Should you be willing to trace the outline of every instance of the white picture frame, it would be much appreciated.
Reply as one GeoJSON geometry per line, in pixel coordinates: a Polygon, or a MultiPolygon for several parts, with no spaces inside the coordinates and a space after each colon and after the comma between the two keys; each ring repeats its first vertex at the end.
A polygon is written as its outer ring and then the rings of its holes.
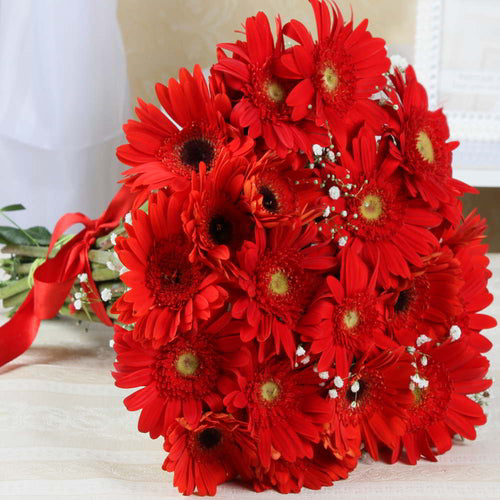
{"type": "Polygon", "coordinates": [[[452,139],[460,140],[461,145],[454,153],[454,177],[477,187],[490,186],[500,186],[500,62],[500,0],[417,0],[416,19],[416,33],[414,49],[414,64],[417,76],[427,90],[431,109],[443,107],[448,119],[452,139]]]}

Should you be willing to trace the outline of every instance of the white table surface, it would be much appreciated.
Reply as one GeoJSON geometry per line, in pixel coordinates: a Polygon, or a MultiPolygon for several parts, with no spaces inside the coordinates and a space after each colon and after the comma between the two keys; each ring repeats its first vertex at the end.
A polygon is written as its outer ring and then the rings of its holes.
{"type": "MultiPolygon", "coordinates": [[[[154,441],[136,430],[138,414],[127,411],[121,402],[127,392],[114,387],[110,372],[115,355],[109,345],[112,330],[100,325],[90,325],[89,330],[68,320],[59,319],[44,322],[32,348],[17,360],[0,369],[0,498],[23,498],[34,497],[52,499],[64,498],[109,499],[144,498],[177,499],[182,497],[172,485],[172,475],[161,470],[164,454],[161,440],[154,441]]],[[[363,459],[348,480],[335,482],[334,487],[315,491],[303,489],[299,499],[414,499],[500,499],[500,401],[494,397],[499,390],[493,386],[493,397],[488,408],[489,422],[479,430],[477,441],[458,443],[436,463],[421,461],[416,467],[403,464],[388,465],[363,459]]],[[[225,484],[218,489],[218,498],[229,499],[283,498],[276,492],[254,493],[235,484],[225,484]]],[[[498,300],[487,312],[500,318],[500,253],[492,256],[493,278],[489,285],[498,300]]],[[[488,356],[492,362],[491,375],[498,380],[500,372],[500,340],[498,327],[486,334],[496,344],[488,356]]]]}

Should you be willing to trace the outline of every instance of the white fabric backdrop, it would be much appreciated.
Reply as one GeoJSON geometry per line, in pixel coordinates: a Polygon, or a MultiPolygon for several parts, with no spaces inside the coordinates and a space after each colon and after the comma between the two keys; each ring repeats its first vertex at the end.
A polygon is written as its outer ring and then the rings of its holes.
{"type": "Polygon", "coordinates": [[[116,146],[123,141],[121,126],[130,114],[126,61],[116,14],[116,0],[0,0],[0,206],[21,201],[27,208],[26,212],[16,214],[16,220],[23,225],[47,225],[50,230],[60,215],[69,211],[81,211],[93,217],[99,214],[116,191],[120,168],[114,154],[116,146]]]}

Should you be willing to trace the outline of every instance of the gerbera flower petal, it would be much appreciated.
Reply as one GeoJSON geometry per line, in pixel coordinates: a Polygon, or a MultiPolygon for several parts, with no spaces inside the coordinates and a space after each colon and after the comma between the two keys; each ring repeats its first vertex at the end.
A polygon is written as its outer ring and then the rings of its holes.
{"type": "Polygon", "coordinates": [[[238,366],[248,364],[249,356],[239,340],[238,324],[232,322],[230,314],[225,314],[208,322],[200,322],[197,329],[189,332],[158,349],[150,348],[135,340],[133,332],[116,327],[114,347],[117,353],[114,376],[117,387],[131,388],[145,386],[123,400],[127,408],[131,411],[141,410],[139,431],[148,432],[155,438],[166,430],[177,417],[184,417],[190,425],[197,425],[201,418],[204,403],[214,410],[220,410],[222,398],[218,391],[219,382],[238,366]]]}

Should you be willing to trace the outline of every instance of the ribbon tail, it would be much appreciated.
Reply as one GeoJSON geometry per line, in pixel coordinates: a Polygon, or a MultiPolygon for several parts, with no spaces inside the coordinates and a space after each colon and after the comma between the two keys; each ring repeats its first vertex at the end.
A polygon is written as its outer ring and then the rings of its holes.
{"type": "Polygon", "coordinates": [[[0,327],[0,367],[24,353],[31,345],[35,339],[40,325],[40,319],[35,315],[34,298],[34,292],[32,289],[23,303],[11,319],[7,323],[0,327]]]}

